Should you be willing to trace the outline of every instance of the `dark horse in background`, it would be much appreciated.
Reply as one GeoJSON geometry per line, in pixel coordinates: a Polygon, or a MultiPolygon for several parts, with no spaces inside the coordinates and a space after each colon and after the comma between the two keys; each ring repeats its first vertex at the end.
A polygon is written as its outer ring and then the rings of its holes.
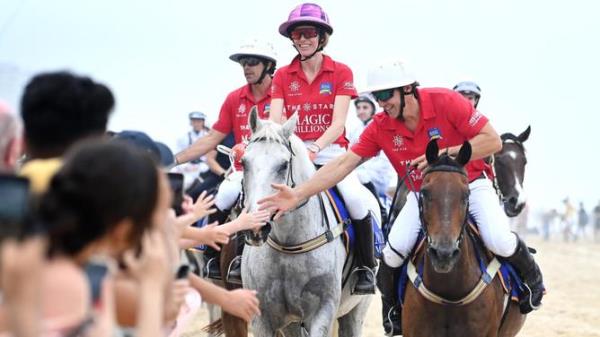
{"type": "Polygon", "coordinates": [[[417,283],[409,282],[405,297],[402,317],[404,336],[412,337],[419,336],[447,336],[476,337],[515,336],[524,323],[525,316],[520,313],[518,304],[507,300],[499,278],[491,267],[485,272],[481,271],[476,255],[476,250],[480,251],[485,263],[489,266],[494,266],[497,261],[492,255],[486,254],[482,244],[469,228],[468,215],[469,185],[463,166],[469,161],[471,154],[470,142],[464,142],[455,161],[447,155],[440,155],[435,139],[428,144],[426,155],[429,167],[424,174],[419,201],[419,206],[423,232],[425,237],[423,249],[418,250],[413,260],[415,264],[409,263],[409,271],[422,263],[422,276],[417,283]]]}
{"type": "Polygon", "coordinates": [[[527,163],[526,152],[523,144],[529,137],[531,128],[529,125],[527,129],[517,136],[511,133],[505,133],[501,135],[502,143],[502,150],[492,156],[496,176],[495,185],[506,214],[508,217],[515,217],[522,211],[526,204],[526,199],[523,187],[525,168],[527,163]]]}

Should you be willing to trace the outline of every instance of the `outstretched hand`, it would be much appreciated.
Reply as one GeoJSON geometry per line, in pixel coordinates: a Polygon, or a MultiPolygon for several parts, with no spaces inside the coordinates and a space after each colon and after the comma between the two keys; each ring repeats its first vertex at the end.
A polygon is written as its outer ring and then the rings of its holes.
{"type": "Polygon", "coordinates": [[[270,213],[266,210],[251,212],[253,213],[248,213],[246,209],[244,209],[235,220],[238,222],[239,226],[237,230],[253,230],[253,231],[257,230],[266,224],[270,217],[270,213]]]}
{"type": "Polygon", "coordinates": [[[284,184],[272,184],[271,187],[278,191],[278,192],[274,194],[257,201],[260,206],[259,210],[268,210],[275,213],[274,220],[278,219],[286,212],[292,209],[300,203],[300,198],[295,190],[284,184]]]}

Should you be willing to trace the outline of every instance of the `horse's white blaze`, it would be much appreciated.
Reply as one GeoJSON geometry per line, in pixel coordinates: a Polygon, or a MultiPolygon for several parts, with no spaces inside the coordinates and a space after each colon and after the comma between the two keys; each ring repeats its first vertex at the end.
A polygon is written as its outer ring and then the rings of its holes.
{"type": "MultiPolygon", "coordinates": [[[[517,203],[517,207],[526,203],[527,199],[526,193],[523,187],[521,182],[517,179],[515,178],[514,188],[518,195],[517,203]]],[[[517,177],[517,172],[514,172],[514,176],[517,177]]]]}

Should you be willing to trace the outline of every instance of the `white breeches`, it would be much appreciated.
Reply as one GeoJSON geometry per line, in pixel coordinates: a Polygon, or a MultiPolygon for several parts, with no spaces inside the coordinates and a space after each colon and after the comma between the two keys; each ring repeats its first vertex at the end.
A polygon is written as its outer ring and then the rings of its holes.
{"type": "Polygon", "coordinates": [[[352,172],[341,181],[337,185],[338,190],[342,196],[351,218],[357,220],[364,219],[367,215],[369,211],[377,220],[378,225],[381,226],[381,217],[379,205],[373,194],[365,187],[360,182],[355,172],[352,172]]]}
{"type": "MultiPolygon", "coordinates": [[[[517,236],[510,231],[509,221],[499,203],[497,196],[489,179],[477,179],[469,184],[470,193],[469,200],[469,212],[476,221],[482,238],[487,248],[495,254],[504,257],[510,256],[515,252],[517,245],[517,236]]],[[[383,251],[385,263],[391,267],[400,267],[406,257],[415,244],[421,226],[419,217],[418,202],[414,193],[410,192],[405,205],[400,212],[393,225],[388,238],[388,242],[383,251]]]]}
{"type": "Polygon", "coordinates": [[[222,211],[229,210],[233,207],[241,192],[242,188],[242,184],[243,172],[236,171],[230,174],[227,178],[223,180],[219,187],[217,194],[215,197],[215,206],[222,211]]]}

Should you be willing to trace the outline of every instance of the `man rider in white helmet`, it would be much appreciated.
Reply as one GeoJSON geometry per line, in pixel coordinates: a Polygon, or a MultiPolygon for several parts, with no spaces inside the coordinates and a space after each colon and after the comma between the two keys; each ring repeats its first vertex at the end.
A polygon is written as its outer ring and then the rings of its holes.
{"type": "MultiPolygon", "coordinates": [[[[234,135],[237,150],[242,147],[249,137],[251,132],[248,123],[248,116],[253,107],[257,107],[259,118],[268,119],[270,109],[272,77],[276,67],[276,57],[272,45],[256,39],[250,39],[228,58],[241,65],[247,84],[231,92],[227,97],[221,108],[218,119],[210,131],[208,135],[198,140],[189,147],[176,155],[176,164],[181,164],[199,158],[215,148],[231,131],[234,135]]],[[[209,223],[216,221],[224,223],[239,196],[241,189],[242,172],[234,170],[221,184],[215,200],[217,211],[209,217],[209,223]]],[[[207,260],[205,270],[209,278],[220,279],[219,253],[208,247],[204,255],[207,260]]],[[[241,283],[241,259],[235,259],[229,269],[228,281],[241,283]]],[[[240,151],[233,151],[239,154],[240,151]]]]}

